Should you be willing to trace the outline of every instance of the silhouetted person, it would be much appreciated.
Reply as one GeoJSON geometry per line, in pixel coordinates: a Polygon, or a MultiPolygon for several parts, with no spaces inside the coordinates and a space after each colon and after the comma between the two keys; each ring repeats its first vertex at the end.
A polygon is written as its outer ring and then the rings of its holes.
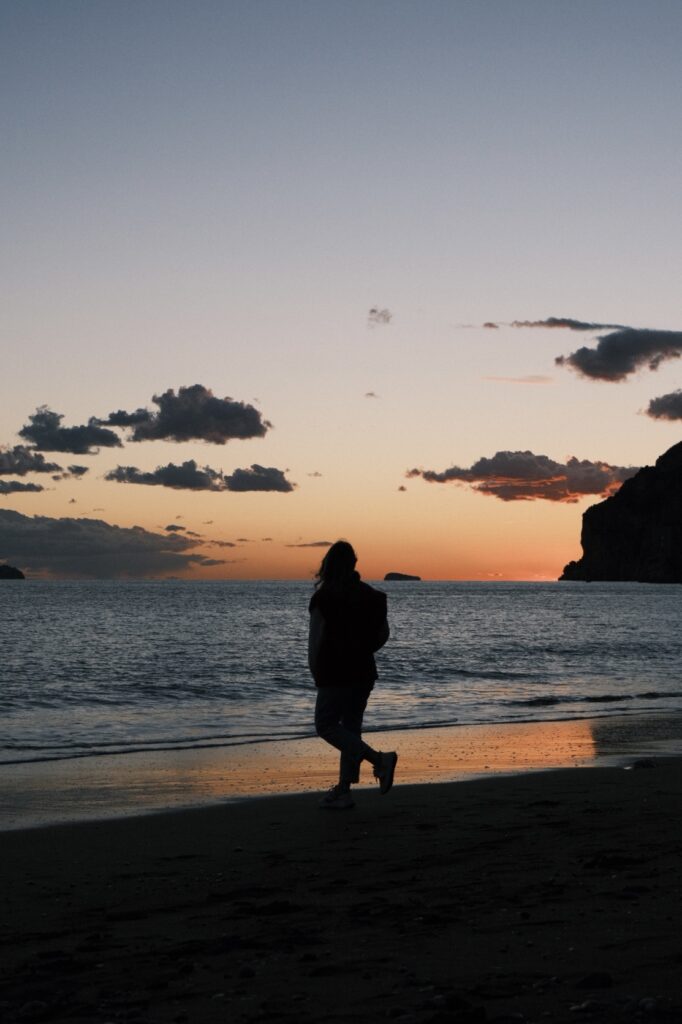
{"type": "Polygon", "coordinates": [[[310,602],[309,666],[318,689],[315,713],[315,724],[318,735],[341,752],[339,782],[321,799],[320,808],[345,809],[355,806],[350,791],[352,784],[358,782],[361,761],[366,760],[372,764],[383,795],[391,789],[398,756],[395,752],[383,753],[375,750],[361,739],[363,716],[370,693],[378,676],[373,653],[385,644],[389,636],[386,595],[363,582],[355,568],[357,559],[352,547],[347,541],[337,541],[328,549],[317,574],[316,590],[310,602]]]}

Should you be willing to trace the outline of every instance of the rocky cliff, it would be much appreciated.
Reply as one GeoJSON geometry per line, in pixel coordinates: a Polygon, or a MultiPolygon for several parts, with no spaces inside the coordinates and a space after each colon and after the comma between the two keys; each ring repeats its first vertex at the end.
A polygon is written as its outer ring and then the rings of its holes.
{"type": "Polygon", "coordinates": [[[387,572],[384,577],[384,581],[421,581],[421,576],[406,574],[398,572],[387,572]]]}
{"type": "Polygon", "coordinates": [[[0,580],[9,579],[26,579],[22,571],[7,564],[0,564],[0,580]]]}
{"type": "Polygon", "coordinates": [[[646,466],[624,483],[615,495],[587,509],[583,516],[581,539],[583,555],[579,561],[571,561],[564,569],[560,580],[604,581],[632,581],[656,583],[682,583],[682,441],[663,454],[653,467],[646,466]]]}

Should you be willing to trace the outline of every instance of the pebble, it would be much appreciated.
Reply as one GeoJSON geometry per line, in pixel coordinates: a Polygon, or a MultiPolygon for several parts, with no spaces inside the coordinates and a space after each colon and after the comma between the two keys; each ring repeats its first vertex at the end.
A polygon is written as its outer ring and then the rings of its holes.
{"type": "Polygon", "coordinates": [[[589,1013],[604,1009],[603,1008],[603,1004],[598,1002],[595,1000],[587,1000],[579,1004],[575,1004],[569,1007],[569,1011],[572,1013],[589,1013]]]}

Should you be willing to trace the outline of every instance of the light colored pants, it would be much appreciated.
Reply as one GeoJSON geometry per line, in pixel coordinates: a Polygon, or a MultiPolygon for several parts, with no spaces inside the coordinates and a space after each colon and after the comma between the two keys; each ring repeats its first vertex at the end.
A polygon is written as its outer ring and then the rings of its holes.
{"type": "Polygon", "coordinates": [[[341,785],[348,785],[359,782],[359,771],[361,760],[368,760],[374,763],[376,759],[376,752],[361,739],[361,732],[364,713],[371,690],[365,687],[358,688],[337,686],[337,687],[318,687],[315,714],[315,726],[317,733],[322,739],[341,752],[339,781],[341,785]]]}

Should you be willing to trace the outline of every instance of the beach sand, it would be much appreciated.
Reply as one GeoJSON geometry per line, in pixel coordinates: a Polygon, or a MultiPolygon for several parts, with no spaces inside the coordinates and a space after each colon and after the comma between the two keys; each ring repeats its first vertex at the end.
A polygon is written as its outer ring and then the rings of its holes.
{"type": "Polygon", "coordinates": [[[9,832],[1,834],[2,978],[0,1017],[3,1021],[136,1022],[374,1022],[382,1019],[433,1024],[529,1021],[682,1021],[682,880],[680,876],[682,760],[664,757],[632,766],[582,767],[432,785],[397,785],[386,797],[371,789],[358,790],[356,808],[342,812],[319,811],[315,794],[269,797],[193,810],[9,832]]]}
{"type": "MultiPolygon", "coordinates": [[[[338,754],[315,737],[288,741],[93,756],[61,760],[0,765],[0,828],[4,830],[226,803],[242,797],[324,790],[336,779],[338,754]]],[[[505,774],[566,767],[617,764],[642,756],[682,755],[682,713],[605,716],[601,718],[471,725],[365,733],[368,742],[383,750],[400,749],[400,783],[444,783],[491,774],[505,774]]],[[[365,765],[363,781],[371,780],[371,770],[365,765]]]]}

